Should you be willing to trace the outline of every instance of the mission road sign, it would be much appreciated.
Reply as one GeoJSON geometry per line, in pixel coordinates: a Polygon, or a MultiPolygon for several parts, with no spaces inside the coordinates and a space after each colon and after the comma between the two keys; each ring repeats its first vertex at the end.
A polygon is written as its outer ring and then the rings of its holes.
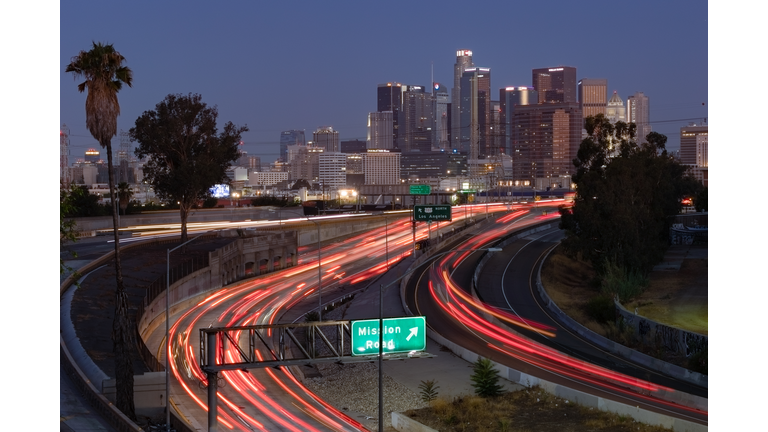
{"type": "Polygon", "coordinates": [[[451,211],[452,207],[449,205],[414,205],[414,221],[451,221],[452,219],[451,211]]]}
{"type": "MultiPolygon", "coordinates": [[[[383,353],[389,354],[416,351],[422,351],[426,349],[426,321],[424,315],[415,317],[387,318],[383,320],[384,331],[383,336],[383,353]]],[[[379,319],[351,321],[351,344],[353,356],[364,356],[377,355],[379,351],[379,319]]]]}

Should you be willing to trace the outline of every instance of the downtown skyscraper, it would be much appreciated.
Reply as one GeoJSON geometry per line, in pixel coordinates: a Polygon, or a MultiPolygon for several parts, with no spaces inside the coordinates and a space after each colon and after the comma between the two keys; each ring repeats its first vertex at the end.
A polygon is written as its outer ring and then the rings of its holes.
{"type": "Polygon", "coordinates": [[[575,67],[560,66],[556,67],[532,69],[532,85],[539,95],[539,103],[564,103],[577,102],[577,92],[576,71],[575,67]]]}
{"type": "Polygon", "coordinates": [[[459,151],[466,152],[469,156],[469,161],[475,161],[492,154],[491,147],[491,138],[490,134],[492,118],[491,109],[491,96],[490,89],[491,72],[489,68],[474,67],[464,70],[461,81],[459,129],[459,151]]]}
{"type": "Polygon", "coordinates": [[[642,92],[637,92],[633,95],[628,97],[626,113],[627,117],[627,123],[635,123],[637,128],[636,131],[636,139],[639,144],[646,142],[645,138],[652,130],[650,123],[650,117],[649,98],[642,92]]]}
{"type": "Polygon", "coordinates": [[[454,85],[451,94],[451,128],[450,133],[451,147],[459,150],[460,146],[461,111],[460,107],[461,103],[461,81],[463,74],[466,69],[474,67],[472,56],[472,51],[463,49],[456,52],[456,62],[454,65],[454,85]]]}
{"type": "Polygon", "coordinates": [[[578,81],[577,87],[578,89],[578,99],[582,112],[584,118],[601,114],[605,115],[608,101],[607,96],[607,79],[591,79],[585,78],[578,81]]]}

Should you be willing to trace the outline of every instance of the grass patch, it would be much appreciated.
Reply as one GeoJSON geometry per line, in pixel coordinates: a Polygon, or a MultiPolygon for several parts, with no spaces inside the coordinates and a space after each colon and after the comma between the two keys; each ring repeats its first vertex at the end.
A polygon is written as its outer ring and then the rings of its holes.
{"type": "Polygon", "coordinates": [[[429,407],[418,410],[409,410],[405,414],[423,424],[443,432],[464,432],[475,431],[479,432],[504,431],[516,432],[531,431],[568,431],[579,432],[583,431],[638,432],[665,432],[671,429],[639,423],[628,417],[604,412],[578,405],[571,401],[556,397],[536,387],[487,398],[469,396],[458,398],[450,401],[440,398],[431,402],[429,407]]]}

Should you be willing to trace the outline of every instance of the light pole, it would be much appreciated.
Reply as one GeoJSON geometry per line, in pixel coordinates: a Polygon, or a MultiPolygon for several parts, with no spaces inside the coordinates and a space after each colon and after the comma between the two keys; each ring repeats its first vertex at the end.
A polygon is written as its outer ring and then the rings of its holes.
{"type": "Polygon", "coordinates": [[[170,260],[170,253],[199,238],[208,232],[205,232],[172,249],[167,250],[166,286],[166,309],[165,313],[166,331],[165,337],[166,339],[165,374],[166,386],[166,408],[166,431],[170,432],[170,407],[169,403],[170,395],[170,376],[169,372],[170,368],[169,363],[170,351],[171,347],[169,337],[169,307],[170,297],[169,293],[170,289],[170,268],[169,264],[170,260]]]}
{"type": "MultiPolygon", "coordinates": [[[[318,306],[319,321],[322,321],[322,301],[321,296],[322,284],[321,261],[321,237],[320,223],[316,221],[312,220],[307,216],[304,216],[306,220],[315,224],[317,228],[317,232],[318,238],[317,242],[318,258],[318,290],[319,308],[318,306]]],[[[283,211],[281,207],[279,211],[283,211]]],[[[280,217],[280,224],[281,222],[281,215],[280,217]]]]}
{"type": "MultiPolygon", "coordinates": [[[[383,335],[384,331],[383,320],[383,294],[389,287],[414,271],[421,266],[417,266],[408,271],[391,282],[385,287],[380,283],[379,304],[379,341],[378,345],[379,349],[378,358],[378,431],[383,432],[383,361],[383,335]]],[[[435,258],[451,253],[469,251],[487,251],[492,253],[501,251],[501,248],[489,247],[491,248],[466,249],[462,250],[454,250],[435,254],[430,257],[435,258]]],[[[434,265],[435,260],[429,265],[434,265]]]]}

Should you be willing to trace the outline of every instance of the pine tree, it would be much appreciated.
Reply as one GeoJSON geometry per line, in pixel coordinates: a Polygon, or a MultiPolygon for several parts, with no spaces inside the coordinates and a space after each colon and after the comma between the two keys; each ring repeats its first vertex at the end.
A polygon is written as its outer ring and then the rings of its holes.
{"type": "Polygon", "coordinates": [[[473,369],[473,373],[470,378],[473,382],[472,386],[473,386],[477,395],[483,397],[488,397],[500,395],[503,391],[503,386],[499,385],[499,381],[500,377],[497,370],[493,368],[493,365],[489,359],[480,357],[474,364],[473,369]]]}

